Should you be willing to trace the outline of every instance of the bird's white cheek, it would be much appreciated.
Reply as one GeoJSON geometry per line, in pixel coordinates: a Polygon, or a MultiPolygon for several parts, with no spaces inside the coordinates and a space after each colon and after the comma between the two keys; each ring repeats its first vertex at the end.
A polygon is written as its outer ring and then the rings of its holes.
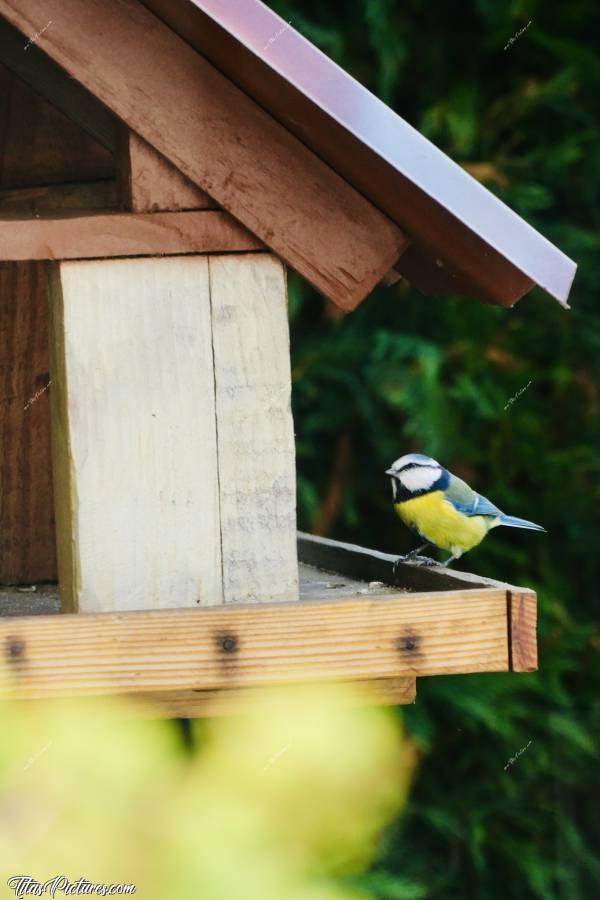
{"type": "Polygon", "coordinates": [[[436,482],[440,475],[440,469],[437,467],[427,467],[421,466],[421,467],[410,469],[400,474],[399,478],[404,487],[410,492],[414,492],[428,489],[436,482]]]}

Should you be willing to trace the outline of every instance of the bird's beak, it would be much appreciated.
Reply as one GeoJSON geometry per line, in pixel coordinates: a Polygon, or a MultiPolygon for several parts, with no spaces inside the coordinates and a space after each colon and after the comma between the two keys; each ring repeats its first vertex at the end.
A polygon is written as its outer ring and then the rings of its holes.
{"type": "Polygon", "coordinates": [[[386,474],[392,476],[393,476],[396,474],[394,470],[390,468],[391,469],[386,470],[385,473],[386,474]]]}

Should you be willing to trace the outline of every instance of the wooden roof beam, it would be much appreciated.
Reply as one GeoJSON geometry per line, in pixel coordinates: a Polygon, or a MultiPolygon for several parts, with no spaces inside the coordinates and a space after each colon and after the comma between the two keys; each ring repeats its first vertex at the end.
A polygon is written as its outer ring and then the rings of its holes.
{"type": "Polygon", "coordinates": [[[108,213],[100,212],[0,218],[0,261],[88,259],[106,257],[125,257],[248,251],[265,250],[264,245],[225,212],[217,210],[199,210],[185,212],[129,213],[108,213]]]}
{"type": "Polygon", "coordinates": [[[18,9],[11,0],[0,0],[0,14],[27,36],[38,32],[37,45],[190,179],[211,196],[324,295],[348,312],[357,306],[398,260],[408,243],[402,230],[141,4],[119,0],[19,0],[18,9]]]}

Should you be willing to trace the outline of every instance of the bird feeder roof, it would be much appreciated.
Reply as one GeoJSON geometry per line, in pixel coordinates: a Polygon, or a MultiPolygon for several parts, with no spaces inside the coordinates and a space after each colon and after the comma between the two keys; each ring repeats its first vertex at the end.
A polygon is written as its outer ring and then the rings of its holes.
{"type": "Polygon", "coordinates": [[[413,243],[396,268],[428,293],[450,293],[462,288],[484,300],[510,306],[535,283],[565,306],[577,265],[445,154],[328,57],[268,7],[256,0],[146,0],[146,4],[166,22],[408,233],[413,243]]]}
{"type": "MultiPolygon", "coordinates": [[[[359,304],[378,283],[402,276],[422,292],[435,295],[465,294],[486,302],[510,307],[536,283],[565,306],[577,265],[412,127],[259,0],[133,0],[125,5],[115,0],[0,0],[0,60],[108,147],[112,122],[117,118],[245,227],[244,241],[269,248],[347,312],[359,304]],[[17,32],[29,37],[26,53],[17,32]]],[[[0,235],[0,259],[14,258],[14,250],[3,246],[0,235]]],[[[212,228],[204,215],[202,228],[212,228]]]]}

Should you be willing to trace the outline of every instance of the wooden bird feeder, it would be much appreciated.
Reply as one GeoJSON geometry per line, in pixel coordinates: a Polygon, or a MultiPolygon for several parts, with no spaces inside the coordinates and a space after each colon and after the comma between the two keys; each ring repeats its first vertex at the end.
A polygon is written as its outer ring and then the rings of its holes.
{"type": "Polygon", "coordinates": [[[257,0],[0,0],[0,397],[3,441],[0,462],[0,583],[0,656],[11,674],[9,689],[24,698],[126,694],[151,699],[163,715],[196,715],[230,710],[246,687],[325,679],[363,683],[377,702],[413,702],[416,676],[489,671],[531,671],[536,668],[535,593],[446,569],[400,564],[385,554],[297,534],[286,275],[288,265],[347,313],[380,283],[405,278],[425,294],[465,293],[485,302],[511,306],[536,283],[565,304],[575,268],[570,260],[257,0]]]}

